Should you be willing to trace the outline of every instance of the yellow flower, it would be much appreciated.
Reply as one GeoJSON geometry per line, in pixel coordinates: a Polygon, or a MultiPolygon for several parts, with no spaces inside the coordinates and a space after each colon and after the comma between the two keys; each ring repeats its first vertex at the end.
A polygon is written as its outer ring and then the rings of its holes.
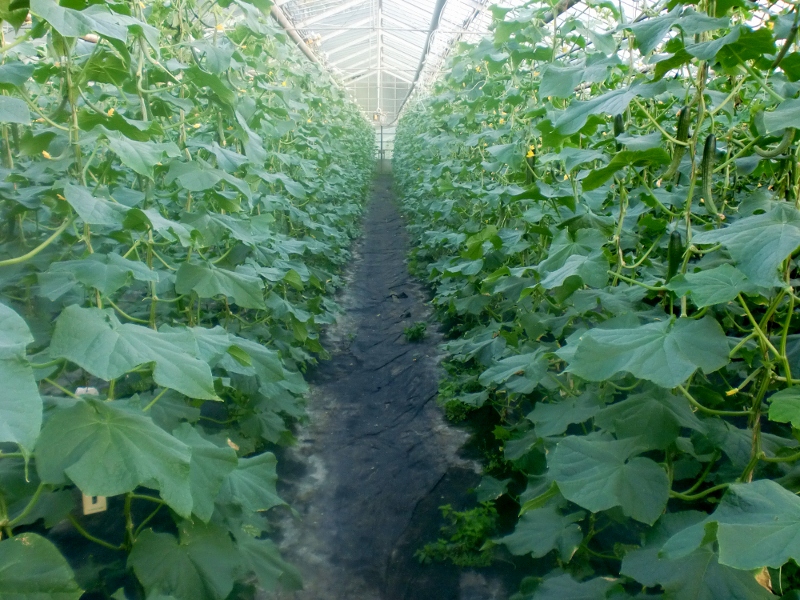
{"type": "Polygon", "coordinates": [[[499,124],[501,124],[501,125],[505,123],[505,119],[501,118],[500,120],[499,118],[499,124]]]}
{"type": "Polygon", "coordinates": [[[281,84],[282,87],[286,87],[287,86],[287,82],[285,81],[284,80],[281,84]]]}
{"type": "Polygon", "coordinates": [[[57,198],[62,201],[64,201],[66,200],[64,196],[60,194],[57,194],[57,198]]]}
{"type": "Polygon", "coordinates": [[[476,66],[475,70],[476,72],[480,72],[481,71],[481,67],[480,66],[476,66]]]}
{"type": "Polygon", "coordinates": [[[201,124],[200,123],[196,123],[191,126],[195,129],[199,129],[201,126],[201,124]]]}
{"type": "Polygon", "coordinates": [[[110,117],[114,115],[115,111],[115,109],[113,108],[109,108],[107,112],[107,115],[110,117]]]}
{"type": "Polygon", "coordinates": [[[527,158],[531,158],[534,157],[534,153],[532,149],[531,150],[530,149],[526,155],[527,158]]]}
{"type": "Polygon", "coordinates": [[[226,29],[225,28],[223,24],[217,24],[215,28],[216,30],[217,31],[222,32],[226,29]]]}
{"type": "Polygon", "coordinates": [[[569,174],[565,174],[563,180],[564,178],[564,182],[565,181],[569,179],[569,174]]]}
{"type": "Polygon", "coordinates": [[[46,151],[42,151],[42,156],[47,159],[51,159],[52,158],[50,154],[46,151]]]}

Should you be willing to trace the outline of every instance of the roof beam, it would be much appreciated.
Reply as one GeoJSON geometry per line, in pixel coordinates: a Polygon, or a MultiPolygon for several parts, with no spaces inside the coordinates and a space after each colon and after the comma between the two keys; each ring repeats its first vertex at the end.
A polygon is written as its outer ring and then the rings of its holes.
{"type": "Polygon", "coordinates": [[[408,93],[399,108],[395,116],[394,123],[396,121],[403,109],[408,99],[413,93],[419,82],[420,77],[430,51],[433,34],[438,30],[447,0],[437,0],[434,9],[429,30],[426,41],[424,50],[408,93]]]}
{"type": "Polygon", "coordinates": [[[312,24],[341,13],[351,8],[365,3],[366,0],[351,0],[310,17],[301,21],[296,24],[296,28],[304,28],[312,24]]]}
{"type": "Polygon", "coordinates": [[[325,42],[333,38],[353,30],[369,24],[373,21],[373,17],[371,16],[351,24],[346,27],[335,30],[332,32],[321,37],[320,41],[324,43],[325,42]]]}
{"type": "Polygon", "coordinates": [[[295,30],[293,24],[286,16],[280,7],[276,5],[271,5],[270,12],[273,17],[287,33],[305,55],[314,63],[319,64],[319,59],[295,30]]]}

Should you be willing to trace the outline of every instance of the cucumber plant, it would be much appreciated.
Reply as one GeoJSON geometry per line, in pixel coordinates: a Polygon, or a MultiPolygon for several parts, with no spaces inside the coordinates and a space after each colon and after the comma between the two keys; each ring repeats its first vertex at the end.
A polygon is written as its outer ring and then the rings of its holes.
{"type": "Polygon", "coordinates": [[[267,0],[29,1],[2,3],[0,17],[17,32],[0,42],[0,161],[0,382],[0,596],[23,598],[172,598],[188,600],[246,597],[257,587],[299,586],[297,572],[281,559],[262,513],[285,504],[276,491],[276,447],[293,442],[287,425],[303,417],[304,369],[325,353],[319,341],[320,326],[333,321],[337,308],[330,295],[337,288],[372,173],[372,128],[321,69],[305,61],[284,33],[271,24],[267,0]]]}
{"type": "Polygon", "coordinates": [[[488,420],[486,441],[505,461],[492,461],[482,488],[518,506],[514,528],[485,542],[497,551],[521,557],[531,576],[524,580],[516,599],[665,597],[703,599],[794,597],[800,592],[798,569],[800,422],[797,286],[800,242],[800,183],[795,129],[800,128],[800,55],[795,41],[800,11],[791,3],[701,1],[660,3],[634,20],[622,16],[611,2],[601,5],[612,25],[606,30],[593,29],[572,16],[547,25],[551,7],[533,2],[513,10],[495,8],[494,35],[474,45],[462,45],[431,92],[404,115],[397,133],[394,171],[416,242],[412,262],[435,289],[434,304],[449,333],[446,389],[461,390],[447,400],[488,420]]]}

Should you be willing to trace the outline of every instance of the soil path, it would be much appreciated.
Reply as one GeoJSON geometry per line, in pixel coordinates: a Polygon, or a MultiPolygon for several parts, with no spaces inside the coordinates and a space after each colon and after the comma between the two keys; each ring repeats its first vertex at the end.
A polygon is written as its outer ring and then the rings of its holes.
{"type": "Polygon", "coordinates": [[[480,575],[440,565],[420,566],[413,555],[423,544],[436,538],[440,524],[439,505],[450,503],[459,508],[471,504],[464,492],[480,480],[473,465],[457,456],[466,434],[447,425],[435,400],[439,376],[438,335],[430,331],[421,343],[408,343],[403,328],[430,318],[421,287],[409,274],[405,259],[409,244],[404,225],[392,198],[390,176],[378,177],[364,223],[364,238],[356,249],[348,275],[348,285],[340,299],[346,313],[326,335],[333,359],[323,362],[311,377],[312,391],[309,403],[310,423],[298,433],[298,442],[282,460],[283,495],[297,514],[287,515],[278,525],[285,557],[302,571],[306,589],[279,597],[294,600],[483,600],[508,597],[500,590],[492,590],[480,575]]]}

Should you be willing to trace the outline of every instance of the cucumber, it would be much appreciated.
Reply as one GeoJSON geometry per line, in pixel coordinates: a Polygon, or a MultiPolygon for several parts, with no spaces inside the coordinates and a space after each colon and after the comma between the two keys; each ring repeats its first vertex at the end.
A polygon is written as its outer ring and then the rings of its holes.
{"type": "Polygon", "coordinates": [[[716,136],[712,133],[707,136],[705,143],[701,166],[702,184],[703,197],[706,209],[709,215],[716,217],[718,216],[718,211],[714,202],[712,186],[713,180],[713,170],[716,151],[716,136]]]}
{"type": "MultiPolygon", "coordinates": [[[[685,106],[678,112],[678,118],[676,135],[676,139],[681,142],[686,142],[688,139],[690,120],[690,106],[685,106]]],[[[675,145],[673,152],[672,160],[666,172],[664,173],[663,178],[665,181],[673,178],[677,173],[686,149],[685,145],[675,145]]]]}
{"type": "Polygon", "coordinates": [[[673,231],[670,235],[667,258],[668,260],[668,265],[665,283],[668,283],[677,273],[681,265],[683,259],[684,249],[682,239],[680,233],[677,231],[673,231]]]}
{"type": "Polygon", "coordinates": [[[623,116],[622,114],[617,114],[614,118],[613,126],[614,136],[615,138],[620,136],[621,134],[625,132],[625,128],[623,116]]]}

